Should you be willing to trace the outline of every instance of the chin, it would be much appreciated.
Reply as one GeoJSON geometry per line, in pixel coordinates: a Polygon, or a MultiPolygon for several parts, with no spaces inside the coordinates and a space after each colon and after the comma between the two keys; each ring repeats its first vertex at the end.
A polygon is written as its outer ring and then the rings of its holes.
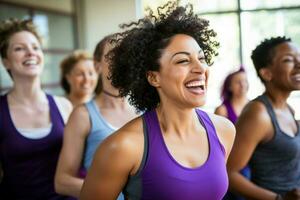
{"type": "Polygon", "coordinates": [[[202,100],[200,101],[194,102],[191,104],[192,108],[195,108],[204,106],[206,102],[206,100],[202,100]]]}

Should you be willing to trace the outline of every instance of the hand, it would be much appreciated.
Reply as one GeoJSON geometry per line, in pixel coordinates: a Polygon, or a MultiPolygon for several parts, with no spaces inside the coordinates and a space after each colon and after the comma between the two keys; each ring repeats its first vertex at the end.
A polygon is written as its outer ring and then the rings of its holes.
{"type": "Polygon", "coordinates": [[[295,188],[297,189],[294,189],[288,192],[283,196],[283,200],[300,200],[300,188],[295,188]]]}

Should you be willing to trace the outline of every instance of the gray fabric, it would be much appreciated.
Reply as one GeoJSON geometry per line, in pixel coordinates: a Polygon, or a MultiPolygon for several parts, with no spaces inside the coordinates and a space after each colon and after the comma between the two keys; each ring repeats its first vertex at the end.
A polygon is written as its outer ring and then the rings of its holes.
{"type": "Polygon", "coordinates": [[[125,199],[136,200],[140,200],[142,196],[142,186],[141,175],[140,173],[144,166],[147,159],[148,151],[148,140],[146,123],[145,122],[143,117],[143,125],[144,143],[144,149],[142,161],[140,166],[136,174],[132,176],[129,177],[126,185],[123,190],[123,193],[125,197],[125,199]]]}
{"type": "Polygon", "coordinates": [[[300,188],[300,143],[299,126],[295,119],[295,123],[297,124],[297,133],[295,137],[291,137],[286,134],[281,130],[272,106],[267,96],[263,95],[255,99],[254,101],[260,101],[265,105],[270,117],[275,131],[274,136],[271,140],[263,144],[259,144],[256,148],[251,159],[250,158],[251,177],[253,182],[262,187],[270,190],[280,194],[284,194],[289,191],[295,188],[300,188]]]}

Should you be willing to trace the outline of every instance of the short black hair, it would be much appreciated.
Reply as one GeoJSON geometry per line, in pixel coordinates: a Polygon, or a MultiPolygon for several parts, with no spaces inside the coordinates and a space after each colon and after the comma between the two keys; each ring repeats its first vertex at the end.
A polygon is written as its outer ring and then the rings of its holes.
{"type": "Polygon", "coordinates": [[[291,42],[291,39],[284,36],[280,36],[276,37],[271,37],[270,39],[266,39],[259,44],[252,52],[251,58],[255,67],[257,74],[262,82],[264,83],[265,82],[261,76],[260,77],[259,70],[261,69],[272,63],[272,57],[273,57],[275,52],[274,51],[275,47],[276,47],[281,44],[287,42],[291,42]]]}
{"type": "Polygon", "coordinates": [[[159,71],[160,68],[159,61],[163,49],[167,47],[171,40],[171,38],[177,34],[185,34],[194,38],[204,52],[206,61],[209,65],[213,64],[212,59],[217,53],[217,48],[220,44],[215,40],[216,34],[213,30],[209,28],[209,21],[201,18],[193,12],[193,7],[190,3],[184,7],[179,5],[179,1],[170,1],[162,6],[157,8],[158,15],[154,15],[152,10],[149,9],[148,16],[131,23],[121,25],[121,28],[125,29],[124,32],[115,34],[111,42],[115,46],[109,53],[111,78],[113,86],[119,89],[121,96],[129,96],[129,102],[139,111],[147,111],[157,107],[160,101],[157,89],[149,84],[146,76],[148,71],[159,71]]]}

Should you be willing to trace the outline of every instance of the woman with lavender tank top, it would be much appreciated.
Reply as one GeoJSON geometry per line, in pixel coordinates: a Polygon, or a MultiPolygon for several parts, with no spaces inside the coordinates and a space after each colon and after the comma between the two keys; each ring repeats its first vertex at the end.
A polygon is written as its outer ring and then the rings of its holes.
{"type": "MultiPolygon", "coordinates": [[[[223,103],[215,109],[215,114],[223,116],[229,119],[233,123],[235,124],[241,112],[244,107],[249,101],[247,97],[248,88],[248,84],[247,75],[243,67],[241,65],[240,69],[231,73],[225,78],[221,92],[221,99],[223,99],[223,103]]],[[[226,200],[243,200],[245,199],[232,192],[228,192],[223,199],[226,200]]],[[[248,166],[247,166],[241,170],[241,174],[250,179],[250,170],[248,166]]]]}
{"type": "Polygon", "coordinates": [[[0,199],[29,200],[36,200],[40,199],[51,200],[63,200],[72,198],[59,195],[54,191],[54,175],[58,158],[62,143],[62,136],[65,122],[72,108],[71,104],[66,99],[51,96],[46,94],[41,88],[40,76],[44,65],[44,57],[41,47],[40,39],[31,20],[19,20],[12,19],[1,22],[0,27],[0,50],[2,61],[12,79],[13,83],[12,89],[6,94],[0,97],[0,160],[3,174],[3,178],[0,184],[0,199]]]}
{"type": "Polygon", "coordinates": [[[126,199],[171,200],[195,200],[199,199],[208,200],[221,200],[228,189],[228,181],[226,169],[226,161],[233,143],[235,130],[233,124],[225,118],[196,109],[196,108],[205,104],[208,74],[209,69],[207,63],[211,64],[211,58],[215,55],[218,44],[215,40],[215,32],[209,28],[207,21],[194,14],[191,4],[181,8],[175,1],[158,8],[158,16],[150,12],[148,16],[128,25],[122,25],[127,31],[116,34],[116,38],[111,41],[114,47],[109,54],[111,65],[111,79],[114,86],[120,89],[120,96],[129,96],[129,101],[135,106],[138,111],[146,111],[141,117],[135,118],[106,139],[98,149],[82,188],[80,199],[89,200],[115,199],[122,190],[126,199]]]}

